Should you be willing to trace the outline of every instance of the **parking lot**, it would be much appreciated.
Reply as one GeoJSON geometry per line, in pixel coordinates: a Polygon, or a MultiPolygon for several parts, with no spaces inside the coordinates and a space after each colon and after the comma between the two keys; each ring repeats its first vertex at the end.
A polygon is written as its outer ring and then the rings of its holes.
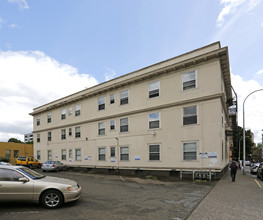
{"type": "MultiPolygon", "coordinates": [[[[61,172],[49,172],[44,174],[47,175],[67,178],[77,181],[82,187],[82,193],[80,199],[76,202],[65,204],[59,209],[52,210],[46,209],[37,204],[25,203],[0,203],[0,219],[25,219],[29,220],[34,219],[65,219],[148,219],[186,219],[187,217],[212,188],[216,182],[190,181],[184,181],[172,179],[160,180],[146,179],[113,175],[107,175],[83,173],[63,171],[61,172]]],[[[42,173],[41,169],[37,171],[42,173]]]]}

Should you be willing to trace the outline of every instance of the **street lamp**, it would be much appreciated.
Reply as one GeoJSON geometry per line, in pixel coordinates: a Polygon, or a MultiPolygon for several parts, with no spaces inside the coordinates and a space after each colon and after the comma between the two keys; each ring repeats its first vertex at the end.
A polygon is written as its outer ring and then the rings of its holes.
{"type": "Polygon", "coordinates": [[[263,89],[258,89],[260,90],[256,90],[247,95],[248,96],[244,99],[243,104],[243,167],[244,165],[243,171],[243,175],[245,175],[245,158],[246,154],[245,139],[245,102],[248,97],[254,93],[259,91],[263,91],[263,89]]]}

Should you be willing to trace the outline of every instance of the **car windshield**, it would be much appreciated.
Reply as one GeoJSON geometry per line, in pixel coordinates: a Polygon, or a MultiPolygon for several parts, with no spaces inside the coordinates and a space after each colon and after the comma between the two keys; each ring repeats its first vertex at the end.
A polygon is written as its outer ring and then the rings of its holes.
{"type": "Polygon", "coordinates": [[[54,164],[56,162],[52,161],[46,161],[45,164],[54,164]]]}
{"type": "Polygon", "coordinates": [[[18,169],[18,170],[22,172],[28,176],[33,179],[40,179],[46,177],[43,175],[38,173],[33,170],[30,169],[26,167],[22,167],[18,169]]]}

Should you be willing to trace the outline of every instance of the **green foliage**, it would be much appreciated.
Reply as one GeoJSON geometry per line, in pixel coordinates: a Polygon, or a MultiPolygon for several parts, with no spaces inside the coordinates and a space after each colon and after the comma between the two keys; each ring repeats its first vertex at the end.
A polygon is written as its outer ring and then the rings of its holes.
{"type": "Polygon", "coordinates": [[[9,163],[10,162],[10,158],[4,157],[0,157],[0,161],[9,163]]]}
{"type": "Polygon", "coordinates": [[[9,142],[14,143],[23,143],[23,142],[15,138],[11,138],[7,141],[9,142]]]}

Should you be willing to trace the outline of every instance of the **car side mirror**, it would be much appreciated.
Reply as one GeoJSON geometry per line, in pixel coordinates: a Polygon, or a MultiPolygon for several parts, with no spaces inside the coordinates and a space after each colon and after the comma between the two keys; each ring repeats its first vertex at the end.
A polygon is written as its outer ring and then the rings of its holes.
{"type": "Polygon", "coordinates": [[[25,183],[29,181],[26,177],[23,177],[19,178],[19,181],[25,183]]]}

